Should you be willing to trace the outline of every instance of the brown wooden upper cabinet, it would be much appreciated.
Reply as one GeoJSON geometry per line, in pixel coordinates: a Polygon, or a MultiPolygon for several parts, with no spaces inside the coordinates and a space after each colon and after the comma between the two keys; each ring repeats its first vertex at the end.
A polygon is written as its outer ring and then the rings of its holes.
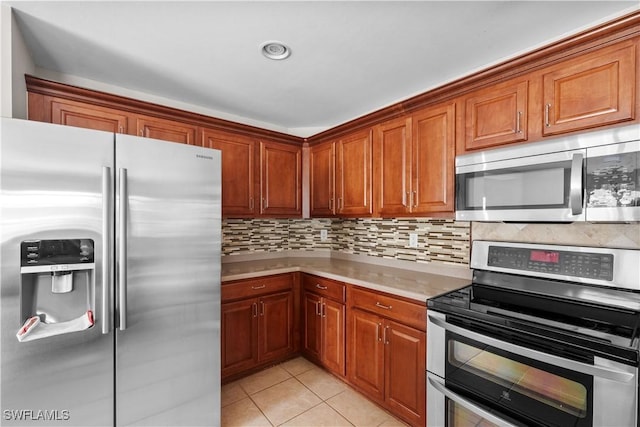
{"type": "Polygon", "coordinates": [[[87,104],[63,99],[49,98],[49,106],[51,113],[51,123],[117,133],[129,133],[129,122],[131,117],[122,111],[112,109],[95,105],[87,104]]]}
{"type": "Polygon", "coordinates": [[[312,146],[309,151],[309,159],[310,211],[311,216],[324,217],[335,215],[335,142],[329,142],[312,146]]]}
{"type": "Polygon", "coordinates": [[[142,116],[138,115],[136,118],[136,123],[137,135],[139,136],[193,145],[199,145],[196,139],[197,131],[197,127],[183,122],[147,116],[142,116]]]}
{"type": "Polygon", "coordinates": [[[310,147],[310,214],[315,217],[338,216],[352,217],[359,216],[372,216],[372,171],[371,167],[372,145],[372,133],[370,129],[349,134],[337,141],[325,142],[310,147]]]}
{"type": "Polygon", "coordinates": [[[375,213],[383,216],[392,216],[410,214],[422,214],[440,212],[453,212],[454,159],[455,155],[455,107],[453,103],[427,108],[409,117],[397,119],[378,126],[374,143],[374,182],[376,206],[375,213]]]}
{"type": "Polygon", "coordinates": [[[527,128],[528,80],[512,81],[479,90],[465,97],[465,111],[464,115],[465,131],[464,150],[474,150],[527,140],[527,128]]]}
{"type": "Polygon", "coordinates": [[[551,135],[595,127],[635,119],[634,102],[637,86],[636,44],[630,41],[593,52],[559,64],[547,70],[543,76],[543,135],[551,135]]]}
{"type": "Polygon", "coordinates": [[[336,178],[335,182],[336,208],[336,213],[341,216],[370,216],[372,212],[372,172],[371,168],[372,140],[372,131],[368,129],[363,131],[359,131],[342,138],[336,144],[336,178]]]}
{"type": "Polygon", "coordinates": [[[256,141],[248,137],[224,132],[204,129],[202,133],[203,146],[221,150],[222,162],[222,213],[224,217],[243,216],[256,216],[255,184],[255,151],[256,141]]]}
{"type": "Polygon", "coordinates": [[[260,141],[260,214],[268,216],[300,216],[302,212],[301,201],[301,147],[287,144],[260,141]]]}

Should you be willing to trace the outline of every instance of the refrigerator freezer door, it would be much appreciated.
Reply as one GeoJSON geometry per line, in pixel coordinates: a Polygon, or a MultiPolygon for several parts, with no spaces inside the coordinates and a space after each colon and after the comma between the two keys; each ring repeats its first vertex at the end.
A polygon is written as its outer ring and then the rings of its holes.
{"type": "Polygon", "coordinates": [[[102,308],[104,256],[103,225],[103,203],[107,209],[112,197],[102,192],[112,178],[114,134],[41,123],[2,118],[0,124],[0,255],[1,329],[0,380],[1,425],[113,426],[114,376],[114,337],[112,333],[103,334],[102,328],[105,317],[102,308]],[[49,240],[51,245],[60,247],[40,248],[40,252],[29,255],[33,259],[58,251],[64,252],[67,239],[86,239],[93,242],[92,250],[95,256],[95,268],[67,273],[65,293],[52,293],[53,272],[21,272],[21,241],[49,240]],[[24,321],[33,316],[39,317],[41,326],[58,330],[84,329],[19,343],[16,334],[24,321]],[[86,307],[93,309],[89,318],[96,323],[87,329],[71,327],[75,319],[81,319],[86,307]]]}
{"type": "Polygon", "coordinates": [[[117,235],[116,242],[118,265],[118,303],[116,345],[116,414],[118,426],[138,425],[203,426],[219,425],[220,409],[220,267],[221,221],[220,152],[214,150],[117,134],[116,141],[116,206],[116,229],[127,236],[117,235]]]}

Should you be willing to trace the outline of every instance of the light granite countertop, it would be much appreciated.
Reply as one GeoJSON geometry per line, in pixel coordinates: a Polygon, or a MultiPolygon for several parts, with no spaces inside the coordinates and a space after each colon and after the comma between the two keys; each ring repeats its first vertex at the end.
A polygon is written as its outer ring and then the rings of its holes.
{"type": "Polygon", "coordinates": [[[266,259],[246,260],[234,262],[223,262],[221,275],[223,282],[298,271],[344,282],[404,297],[424,303],[429,298],[468,285],[470,281],[471,271],[464,267],[454,267],[452,275],[444,274],[436,269],[437,273],[426,271],[430,268],[415,269],[411,268],[401,268],[380,262],[345,259],[326,256],[283,256],[266,259]]]}

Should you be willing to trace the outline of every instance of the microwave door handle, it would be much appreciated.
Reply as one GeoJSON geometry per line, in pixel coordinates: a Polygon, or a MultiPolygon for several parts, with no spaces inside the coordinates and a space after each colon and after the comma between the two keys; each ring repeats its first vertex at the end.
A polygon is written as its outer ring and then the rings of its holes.
{"type": "Polygon", "coordinates": [[[451,400],[484,419],[500,427],[516,427],[514,424],[507,422],[462,396],[452,391],[446,387],[442,380],[434,378],[429,373],[427,377],[430,384],[439,392],[451,400]]]}
{"type": "Polygon", "coordinates": [[[583,159],[584,157],[582,153],[574,153],[572,159],[570,174],[570,184],[569,205],[572,215],[581,215],[583,208],[583,159]]]}
{"type": "Polygon", "coordinates": [[[605,367],[592,365],[564,358],[532,349],[520,346],[485,335],[456,326],[439,319],[432,316],[428,316],[430,322],[444,329],[454,333],[482,343],[491,346],[531,359],[561,367],[571,370],[589,375],[624,383],[629,381],[634,378],[634,374],[605,367]]]}

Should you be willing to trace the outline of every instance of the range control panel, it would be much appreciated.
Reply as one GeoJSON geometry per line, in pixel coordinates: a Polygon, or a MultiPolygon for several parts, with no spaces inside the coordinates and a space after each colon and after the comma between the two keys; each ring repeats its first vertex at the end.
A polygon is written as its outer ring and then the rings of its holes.
{"type": "Polygon", "coordinates": [[[613,254],[580,252],[524,248],[500,246],[489,246],[487,266],[506,268],[517,270],[561,275],[611,281],[613,280],[613,270],[614,258],[613,254]]]}
{"type": "Polygon", "coordinates": [[[94,263],[94,243],[92,239],[58,239],[54,240],[29,240],[21,242],[21,267],[46,265],[94,263]]]}

